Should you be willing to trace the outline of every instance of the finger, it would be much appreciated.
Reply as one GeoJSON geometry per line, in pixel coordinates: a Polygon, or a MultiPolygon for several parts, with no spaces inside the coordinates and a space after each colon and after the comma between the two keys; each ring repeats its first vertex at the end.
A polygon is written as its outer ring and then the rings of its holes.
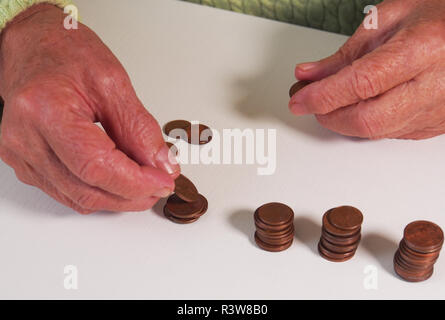
{"type": "Polygon", "coordinates": [[[113,141],[97,126],[85,119],[68,111],[64,110],[61,119],[50,119],[51,125],[44,126],[44,136],[49,146],[68,170],[85,183],[126,199],[145,199],[151,196],[158,197],[166,197],[174,190],[174,181],[165,171],[149,166],[140,166],[121,151],[117,149],[113,141]]]}
{"type": "Polygon", "coordinates": [[[368,15],[360,25],[355,32],[336,53],[320,61],[304,63],[297,65],[295,71],[295,75],[297,79],[302,80],[317,81],[334,74],[353,62],[355,60],[372,51],[376,48],[383,44],[393,35],[396,30],[396,26],[398,22],[406,13],[405,6],[401,7],[399,3],[392,3],[387,1],[377,5],[377,11],[374,9],[368,13],[368,15]],[[375,24],[377,21],[377,29],[370,29],[365,26],[367,19],[372,13],[375,24]]]}
{"type": "Polygon", "coordinates": [[[163,170],[175,178],[180,174],[180,168],[177,162],[170,161],[169,156],[169,150],[165,143],[161,129],[158,123],[155,119],[145,108],[137,97],[128,77],[122,67],[122,71],[117,73],[116,77],[120,77],[121,81],[113,82],[114,90],[107,91],[107,95],[103,97],[107,105],[103,108],[97,111],[99,120],[111,139],[116,143],[117,147],[134,160],[141,165],[152,166],[163,170]]]}
{"type": "Polygon", "coordinates": [[[86,184],[68,170],[55,155],[50,153],[43,163],[39,168],[58,190],[80,206],[93,211],[111,211],[115,212],[132,211],[144,211],[152,207],[160,198],[148,196],[144,198],[129,200],[123,198],[86,184]]]}
{"type": "MultiPolygon", "coordinates": [[[[425,43],[415,36],[406,38],[402,33],[372,52],[355,61],[351,65],[344,68],[339,72],[320,81],[315,82],[299,91],[292,98],[289,105],[293,113],[300,115],[309,113],[318,114],[326,114],[342,107],[348,106],[373,97],[412,79],[429,66],[425,62],[425,43]]],[[[432,63],[436,61],[436,54],[431,54],[432,63]]]]}
{"type": "Polygon", "coordinates": [[[410,81],[395,88],[378,97],[366,100],[357,104],[339,109],[324,115],[317,115],[317,120],[325,127],[343,135],[374,139],[387,136],[394,132],[403,130],[410,125],[412,121],[421,110],[419,111],[416,92],[418,84],[414,81],[410,81]]]}
{"type": "Polygon", "coordinates": [[[4,162],[14,169],[16,175],[19,180],[24,183],[28,185],[36,187],[41,190],[60,203],[82,214],[88,214],[92,213],[92,210],[89,210],[82,207],[63,194],[56,188],[46,179],[45,179],[34,170],[34,168],[24,161],[19,159],[13,152],[10,152],[5,149],[0,149],[0,156],[4,162]]]}

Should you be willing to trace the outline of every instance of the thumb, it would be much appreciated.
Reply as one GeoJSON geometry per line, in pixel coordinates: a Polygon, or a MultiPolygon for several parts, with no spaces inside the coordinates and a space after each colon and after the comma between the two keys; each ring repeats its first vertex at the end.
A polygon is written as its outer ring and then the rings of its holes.
{"type": "Polygon", "coordinates": [[[395,27],[400,16],[405,15],[405,11],[395,7],[398,4],[390,3],[383,3],[377,7],[378,20],[378,25],[377,29],[366,29],[363,22],[356,31],[336,53],[319,61],[303,63],[296,66],[295,73],[296,78],[300,80],[318,81],[336,73],[353,62],[385,43],[395,32],[395,27]]]}

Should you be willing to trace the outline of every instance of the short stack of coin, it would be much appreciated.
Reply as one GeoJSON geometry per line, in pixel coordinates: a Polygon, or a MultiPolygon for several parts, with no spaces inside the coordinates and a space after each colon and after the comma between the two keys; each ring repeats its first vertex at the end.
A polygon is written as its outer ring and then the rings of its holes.
{"type": "Polygon", "coordinates": [[[169,197],[164,207],[164,215],[170,220],[176,223],[183,224],[188,224],[197,221],[201,216],[205,214],[208,208],[208,204],[207,200],[203,195],[199,194],[195,186],[191,181],[181,174],[175,181],[175,193],[169,197]]]}
{"type": "Polygon", "coordinates": [[[349,206],[342,206],[328,210],[323,216],[321,238],[318,245],[319,252],[322,257],[330,261],[337,262],[341,262],[349,260],[354,256],[359,244],[361,237],[361,227],[363,220],[363,216],[359,209],[349,206]]]}
{"type": "Polygon", "coordinates": [[[293,223],[294,217],[294,213],[291,208],[283,204],[274,202],[265,204],[257,209],[254,214],[255,226],[256,226],[255,239],[258,246],[266,251],[277,252],[285,250],[292,245],[294,236],[294,227],[293,223]]]}
{"type": "Polygon", "coordinates": [[[443,232],[439,226],[431,222],[425,221],[416,221],[407,225],[404,231],[404,236],[394,257],[394,268],[396,273],[402,278],[407,281],[414,282],[418,282],[426,280],[432,276],[434,269],[434,265],[438,258],[444,241],[444,236],[443,232]]]}

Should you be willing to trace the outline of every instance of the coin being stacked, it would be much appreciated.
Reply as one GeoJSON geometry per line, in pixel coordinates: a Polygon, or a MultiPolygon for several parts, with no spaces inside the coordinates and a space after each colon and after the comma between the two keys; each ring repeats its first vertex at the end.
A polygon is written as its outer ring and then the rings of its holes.
{"type": "Polygon", "coordinates": [[[418,282],[426,280],[432,276],[434,269],[434,265],[438,258],[444,241],[444,236],[443,232],[439,226],[431,222],[425,221],[416,221],[407,225],[404,231],[404,236],[394,257],[394,268],[396,273],[402,278],[407,281],[414,282],[418,282]]]}
{"type": "Polygon", "coordinates": [[[323,216],[322,225],[323,223],[321,238],[318,245],[319,252],[322,257],[330,261],[337,262],[341,262],[349,260],[354,256],[359,244],[361,237],[361,227],[363,220],[363,216],[359,209],[349,206],[342,206],[328,210],[323,216]]]}
{"type": "Polygon", "coordinates": [[[181,174],[175,181],[175,193],[169,197],[164,207],[164,215],[170,220],[176,223],[183,224],[188,224],[196,221],[207,212],[208,206],[207,200],[203,195],[199,194],[194,184],[187,178],[181,174]]]}
{"type": "Polygon", "coordinates": [[[277,252],[285,250],[291,246],[293,242],[294,232],[294,227],[293,223],[294,217],[294,213],[291,208],[283,204],[274,202],[265,204],[257,209],[254,214],[255,226],[256,226],[255,239],[258,246],[266,251],[277,252]]]}

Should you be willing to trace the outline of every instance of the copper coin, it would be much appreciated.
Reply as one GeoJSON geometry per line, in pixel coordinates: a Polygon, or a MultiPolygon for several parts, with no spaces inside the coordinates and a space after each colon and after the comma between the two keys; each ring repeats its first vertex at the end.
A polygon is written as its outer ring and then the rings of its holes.
{"type": "Polygon", "coordinates": [[[420,253],[413,250],[406,246],[406,244],[403,238],[399,245],[399,250],[403,252],[404,254],[405,255],[409,257],[409,259],[415,260],[426,261],[436,261],[439,256],[441,251],[437,251],[429,253],[420,253]]]}
{"type": "Polygon", "coordinates": [[[198,197],[198,200],[193,202],[187,202],[181,199],[177,194],[174,194],[169,197],[167,201],[166,206],[168,210],[174,217],[184,219],[190,219],[201,213],[205,205],[202,198],[198,197]]]}
{"type": "Polygon", "coordinates": [[[407,225],[404,230],[404,240],[406,245],[413,250],[424,253],[427,253],[435,251],[440,250],[443,244],[444,240],[444,235],[442,229],[437,225],[431,222],[427,221],[416,221],[407,225]]]}
{"type": "Polygon", "coordinates": [[[323,227],[331,234],[335,236],[346,237],[352,236],[357,234],[357,231],[360,229],[360,225],[358,228],[350,230],[341,229],[331,224],[327,217],[332,209],[326,212],[323,216],[322,221],[323,227]]]}
{"type": "Polygon", "coordinates": [[[198,220],[199,218],[199,217],[183,219],[182,218],[178,218],[172,215],[169,211],[167,207],[165,205],[164,210],[164,216],[173,222],[180,224],[189,224],[194,222],[198,220]]]}
{"type": "Polygon", "coordinates": [[[432,266],[431,270],[427,270],[427,272],[419,274],[413,273],[408,271],[402,267],[394,260],[394,269],[396,273],[397,274],[403,279],[410,282],[419,282],[424,281],[428,279],[432,276],[434,269],[432,266]]]}
{"type": "Polygon", "coordinates": [[[204,203],[203,206],[203,207],[200,213],[196,215],[198,216],[196,217],[200,217],[206,213],[208,209],[208,201],[203,195],[199,194],[199,198],[200,197],[202,202],[204,203]]]}
{"type": "Polygon", "coordinates": [[[187,178],[183,175],[181,174],[176,178],[175,183],[175,188],[174,192],[176,193],[178,197],[187,202],[193,202],[198,200],[199,196],[198,190],[197,189],[193,183],[187,178]]]}
{"type": "Polygon", "coordinates": [[[267,238],[256,232],[256,237],[260,239],[263,242],[269,245],[275,246],[279,246],[284,245],[288,243],[293,240],[293,234],[290,235],[286,237],[280,238],[267,238]]]}
{"type": "Polygon", "coordinates": [[[323,226],[322,231],[322,237],[329,241],[330,242],[337,245],[350,245],[357,242],[361,240],[361,234],[360,230],[354,235],[352,235],[348,237],[341,237],[334,235],[330,234],[323,226]]]}
{"type": "Polygon", "coordinates": [[[257,237],[256,233],[255,235],[255,240],[258,246],[264,250],[272,252],[278,252],[283,251],[287,249],[291,246],[293,242],[293,237],[292,240],[285,244],[277,246],[267,244],[257,237]]]}
{"type": "Polygon", "coordinates": [[[355,250],[348,253],[339,254],[331,252],[325,248],[323,246],[320,241],[318,244],[318,250],[321,256],[327,260],[334,262],[342,262],[346,261],[350,259],[354,256],[356,251],[355,250]]]}
{"type": "Polygon", "coordinates": [[[274,202],[272,203],[268,203],[263,205],[256,210],[257,216],[259,220],[263,223],[267,225],[274,226],[280,226],[288,224],[292,221],[294,217],[294,213],[291,208],[286,205],[281,203],[274,202]]]}
{"type": "Polygon", "coordinates": [[[276,234],[265,232],[261,229],[258,229],[257,227],[256,231],[261,238],[266,239],[274,240],[278,240],[287,238],[295,236],[294,235],[294,230],[293,228],[289,229],[286,233],[276,234]]]}
{"type": "Polygon", "coordinates": [[[323,247],[332,252],[337,253],[348,253],[357,249],[359,242],[349,245],[337,245],[330,242],[325,239],[326,238],[321,237],[320,242],[322,243],[323,247]]]}
{"type": "Polygon", "coordinates": [[[335,208],[328,211],[327,218],[332,225],[340,229],[347,230],[355,230],[360,227],[363,221],[363,216],[360,210],[354,207],[350,206],[343,206],[335,208]]]}
{"type": "Polygon", "coordinates": [[[292,85],[292,86],[289,91],[289,96],[292,97],[295,93],[311,83],[311,81],[307,81],[301,80],[303,81],[299,81],[292,85]]]}
{"type": "Polygon", "coordinates": [[[403,259],[407,263],[414,266],[419,266],[419,267],[427,265],[432,265],[436,262],[438,257],[434,259],[420,259],[412,256],[402,249],[400,248],[398,251],[398,253],[401,259],[403,259]]]}
{"type": "Polygon", "coordinates": [[[407,270],[411,270],[413,272],[421,272],[428,269],[429,270],[434,264],[429,263],[419,264],[412,264],[408,261],[404,259],[400,253],[400,251],[397,251],[394,258],[399,264],[399,265],[403,267],[407,270]]]}
{"type": "Polygon", "coordinates": [[[188,143],[196,145],[201,145],[209,143],[212,139],[213,135],[211,129],[207,126],[202,124],[196,125],[198,124],[192,124],[192,125],[186,128],[187,138],[188,143]]]}
{"type": "Polygon", "coordinates": [[[264,230],[266,230],[269,232],[277,233],[284,232],[290,228],[292,225],[293,227],[293,220],[292,220],[287,224],[280,225],[278,226],[274,226],[268,225],[259,220],[257,212],[256,211],[254,215],[255,219],[255,226],[264,230]]]}
{"type": "Polygon", "coordinates": [[[256,224],[256,230],[260,233],[265,236],[272,237],[281,237],[290,233],[294,233],[294,227],[295,226],[291,225],[285,229],[284,229],[280,231],[273,231],[269,229],[264,229],[266,228],[261,227],[256,224]]]}
{"type": "Polygon", "coordinates": [[[164,133],[169,136],[172,130],[179,129],[186,131],[189,126],[190,128],[191,124],[189,121],[183,120],[173,120],[175,121],[168,122],[168,123],[164,125],[164,133]]]}

